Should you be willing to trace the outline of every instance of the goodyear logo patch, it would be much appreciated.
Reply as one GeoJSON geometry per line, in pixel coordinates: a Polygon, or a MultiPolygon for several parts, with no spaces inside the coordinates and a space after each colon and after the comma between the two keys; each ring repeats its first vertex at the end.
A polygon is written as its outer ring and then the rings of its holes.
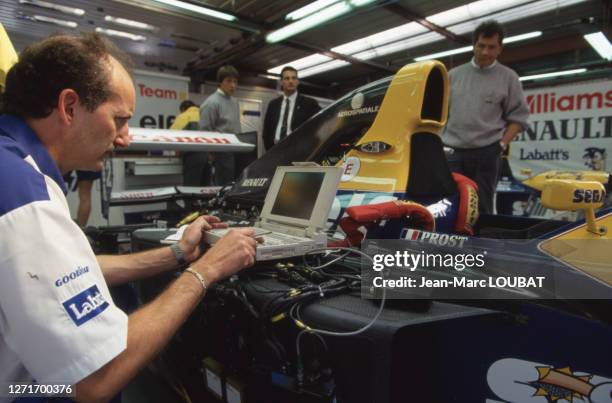
{"type": "Polygon", "coordinates": [[[89,272],[89,267],[87,266],[81,267],[83,266],[78,266],[77,270],[74,271],[57,279],[55,282],[56,287],[60,287],[77,278],[89,272]]]}
{"type": "Polygon", "coordinates": [[[100,292],[97,286],[94,285],[89,288],[81,292],[63,303],[64,308],[70,317],[77,326],[80,326],[104,311],[109,305],[100,292]]]}

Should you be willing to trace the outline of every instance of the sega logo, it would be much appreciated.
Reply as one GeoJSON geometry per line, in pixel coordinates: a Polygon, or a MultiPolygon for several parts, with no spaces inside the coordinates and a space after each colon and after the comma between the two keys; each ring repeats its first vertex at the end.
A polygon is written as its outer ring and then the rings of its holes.
{"type": "Polygon", "coordinates": [[[64,308],[74,323],[79,327],[91,319],[95,317],[105,310],[109,305],[100,292],[96,284],[81,292],[63,303],[64,308]]]}
{"type": "Polygon", "coordinates": [[[59,278],[55,281],[55,285],[56,287],[60,287],[77,278],[84,274],[89,272],[89,267],[87,266],[84,267],[78,266],[77,270],[74,271],[60,278],[59,278]]]}
{"type": "Polygon", "coordinates": [[[605,191],[595,189],[593,190],[576,189],[574,192],[574,196],[573,201],[575,203],[585,202],[586,203],[598,203],[602,201],[605,197],[605,191]]]}

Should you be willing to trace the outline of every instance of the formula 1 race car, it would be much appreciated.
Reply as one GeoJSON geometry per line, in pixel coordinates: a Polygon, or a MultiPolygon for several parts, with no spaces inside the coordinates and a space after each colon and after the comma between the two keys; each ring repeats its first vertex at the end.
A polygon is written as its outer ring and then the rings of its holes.
{"type": "MultiPolygon", "coordinates": [[[[323,165],[343,166],[343,175],[328,221],[331,230],[335,230],[349,207],[377,204],[394,200],[409,201],[415,206],[410,211],[416,211],[418,204],[431,213],[433,220],[429,227],[435,233],[453,234],[524,239],[545,237],[548,232],[567,225],[565,221],[539,220],[522,217],[492,216],[478,216],[476,185],[471,180],[449,171],[440,134],[447,120],[448,100],[448,80],[445,66],[435,60],[405,66],[394,76],[367,85],[351,92],[317,114],[244,170],[234,186],[223,195],[225,210],[240,216],[256,215],[265,198],[266,193],[277,166],[289,165],[297,161],[308,161],[323,165]]],[[[564,180],[578,187],[587,182],[604,197],[612,181],[608,173],[598,172],[566,173],[551,171],[531,177],[524,184],[539,194],[550,181],[564,180]]],[[[387,220],[383,224],[370,227],[367,238],[401,239],[406,237],[409,224],[400,220],[387,220]]],[[[563,207],[573,210],[579,208],[570,204],[563,207]]],[[[381,217],[388,213],[381,211],[381,217]]]]}
{"type": "MultiPolygon", "coordinates": [[[[295,263],[273,266],[268,276],[290,286],[284,291],[267,280],[235,280],[215,293],[230,307],[230,301],[242,301],[242,316],[233,309],[231,325],[225,316],[208,308],[204,328],[221,334],[211,337],[201,329],[194,331],[208,343],[205,356],[214,358],[227,374],[247,379],[255,373],[270,383],[301,395],[282,400],[256,398],[252,401],[423,402],[571,402],[576,400],[612,403],[612,249],[609,245],[612,209],[596,210],[602,206],[610,180],[609,176],[570,178],[557,175],[532,180],[529,184],[540,192],[542,206],[557,210],[581,210],[585,218],[574,222],[494,215],[478,215],[477,186],[469,179],[449,171],[440,134],[447,120],[449,83],[445,67],[440,62],[430,61],[407,65],[394,76],[360,87],[318,113],[245,169],[234,185],[220,194],[209,207],[234,222],[257,218],[276,168],[299,161],[342,167],[344,173],[328,220],[330,244],[356,247],[371,240],[391,239],[411,249],[466,251],[475,244],[491,257],[489,270],[499,276],[534,275],[550,276],[552,283],[544,290],[509,285],[493,295],[448,293],[412,297],[430,301],[425,305],[413,305],[410,296],[399,303],[388,305],[374,324],[358,336],[313,338],[300,354],[300,336],[313,327],[344,331],[360,327],[375,315],[379,295],[371,295],[372,301],[353,295],[338,295],[339,286],[327,290],[308,268],[300,268],[298,277],[289,270],[295,263]],[[301,283],[307,277],[316,285],[301,283]]],[[[338,269],[336,274],[346,282],[356,276],[338,269]]],[[[478,281],[483,273],[472,273],[470,279],[478,281]]],[[[207,363],[201,370],[213,371],[207,363]]]]}

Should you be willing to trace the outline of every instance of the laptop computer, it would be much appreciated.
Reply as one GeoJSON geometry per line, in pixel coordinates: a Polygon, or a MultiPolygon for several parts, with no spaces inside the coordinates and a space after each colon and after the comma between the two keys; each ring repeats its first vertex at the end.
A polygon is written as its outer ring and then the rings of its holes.
{"type": "MultiPolygon", "coordinates": [[[[327,236],[325,232],[325,225],[336,194],[342,171],[340,167],[302,166],[282,166],[277,168],[267,193],[259,220],[254,225],[256,236],[260,236],[264,239],[264,243],[257,246],[256,260],[261,261],[300,256],[310,251],[327,247],[327,236]]],[[[204,240],[212,245],[226,234],[229,229],[216,229],[204,232],[204,240]]]]}

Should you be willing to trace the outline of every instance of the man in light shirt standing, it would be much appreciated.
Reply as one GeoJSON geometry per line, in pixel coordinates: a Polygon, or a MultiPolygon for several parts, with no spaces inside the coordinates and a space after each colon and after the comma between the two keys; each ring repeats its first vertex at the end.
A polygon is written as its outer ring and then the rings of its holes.
{"type": "Polygon", "coordinates": [[[479,208],[480,213],[493,213],[493,198],[497,184],[502,154],[514,137],[527,128],[529,112],[518,76],[514,71],[498,62],[497,57],[501,54],[504,32],[500,24],[495,21],[486,21],[478,26],[473,35],[474,55],[471,61],[449,71],[450,88],[449,119],[442,138],[445,145],[452,148],[454,152],[447,158],[451,171],[460,173],[474,180],[478,184],[479,208]]]}
{"type": "MultiPolygon", "coordinates": [[[[239,73],[233,66],[228,65],[220,67],[217,73],[218,89],[203,102],[200,108],[200,130],[237,134],[241,133],[240,116],[240,111],[238,100],[233,97],[238,85],[239,73]]],[[[224,153],[209,153],[209,163],[213,166],[211,177],[213,183],[205,183],[205,185],[215,185],[224,186],[229,184],[235,180],[235,158],[234,153],[226,152],[224,153]]]]}

